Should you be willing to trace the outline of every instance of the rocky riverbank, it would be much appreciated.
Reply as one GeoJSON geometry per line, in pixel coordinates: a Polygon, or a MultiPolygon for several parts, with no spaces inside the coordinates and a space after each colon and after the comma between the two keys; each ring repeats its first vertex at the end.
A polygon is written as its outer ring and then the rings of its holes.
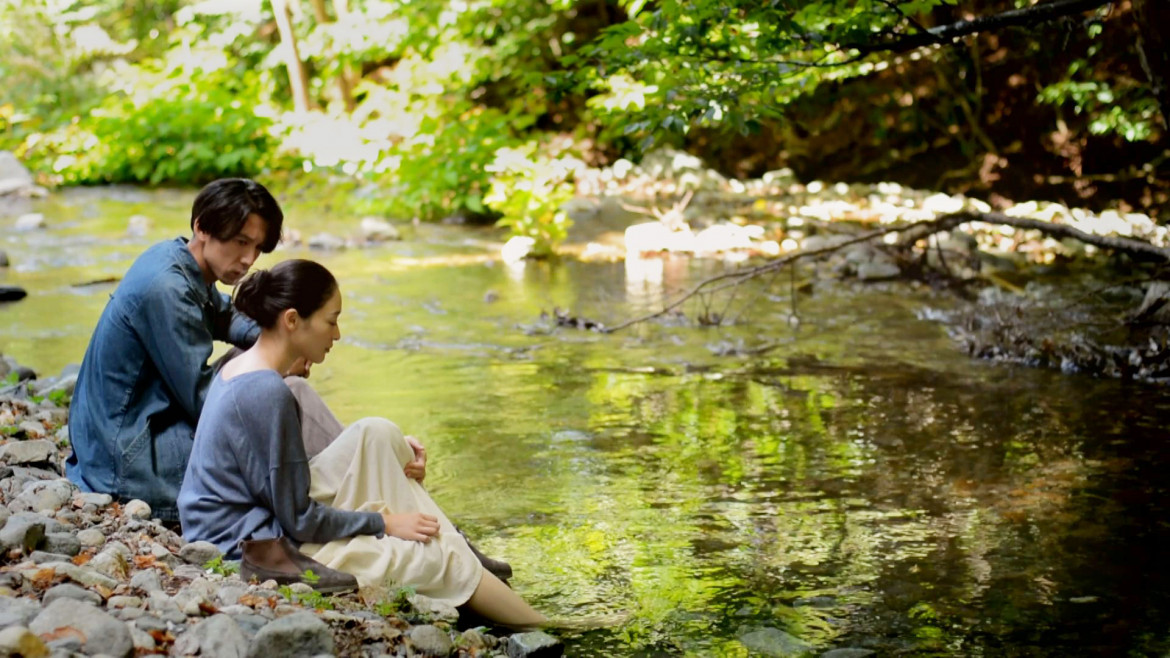
{"type": "Polygon", "coordinates": [[[63,477],[63,461],[68,452],[68,403],[77,375],[73,366],[57,377],[43,379],[0,354],[0,635],[0,655],[35,657],[84,655],[267,656],[486,656],[537,657],[561,655],[563,647],[557,639],[540,631],[498,637],[482,627],[459,629],[458,610],[404,589],[324,596],[305,585],[278,587],[275,582],[247,583],[239,579],[237,564],[224,560],[215,547],[205,542],[189,543],[151,515],[150,507],[142,501],[114,502],[109,495],[84,493],[63,477]]]}

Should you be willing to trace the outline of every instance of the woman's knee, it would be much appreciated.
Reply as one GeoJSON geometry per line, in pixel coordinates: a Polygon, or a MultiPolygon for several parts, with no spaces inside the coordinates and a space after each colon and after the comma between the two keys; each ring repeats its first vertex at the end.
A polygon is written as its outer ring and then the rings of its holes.
{"type": "Polygon", "coordinates": [[[356,421],[353,426],[360,429],[359,433],[364,443],[369,444],[389,445],[403,463],[409,462],[413,457],[413,450],[407,442],[400,428],[393,422],[387,419],[378,417],[368,417],[356,421]]]}

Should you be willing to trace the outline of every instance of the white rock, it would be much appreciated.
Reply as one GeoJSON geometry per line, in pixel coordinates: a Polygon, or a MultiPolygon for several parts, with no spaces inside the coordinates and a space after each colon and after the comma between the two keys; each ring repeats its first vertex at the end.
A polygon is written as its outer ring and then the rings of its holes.
{"type": "Polygon", "coordinates": [[[123,514],[126,518],[131,519],[147,520],[151,517],[152,511],[148,503],[142,500],[134,499],[125,504],[123,508],[123,514]]]}
{"type": "Polygon", "coordinates": [[[17,218],[14,227],[15,231],[28,231],[46,228],[46,221],[44,215],[40,213],[28,213],[17,218]]]}

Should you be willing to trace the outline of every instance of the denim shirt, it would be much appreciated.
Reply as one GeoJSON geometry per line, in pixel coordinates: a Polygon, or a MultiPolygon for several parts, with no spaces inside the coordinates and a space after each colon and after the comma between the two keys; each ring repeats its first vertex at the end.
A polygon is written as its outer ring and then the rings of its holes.
{"type": "Polygon", "coordinates": [[[150,504],[156,518],[178,520],[176,501],[191,450],[194,432],[214,371],[208,361],[216,339],[248,348],[260,331],[254,322],[233,310],[228,297],[204,282],[202,272],[183,237],[153,245],[136,260],[118,286],[102,314],[83,359],[71,405],[69,432],[73,450],[66,462],[66,475],[84,491],[108,493],[122,500],[141,499],[150,504]]]}

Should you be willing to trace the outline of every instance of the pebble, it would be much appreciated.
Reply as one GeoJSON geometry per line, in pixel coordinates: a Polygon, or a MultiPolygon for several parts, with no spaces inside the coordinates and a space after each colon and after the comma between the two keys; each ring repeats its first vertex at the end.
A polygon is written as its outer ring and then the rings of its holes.
{"type": "Polygon", "coordinates": [[[41,639],[28,628],[24,626],[11,626],[0,631],[0,655],[9,656],[22,656],[26,658],[39,658],[50,655],[49,650],[41,639]]]}
{"type": "Polygon", "coordinates": [[[102,597],[96,593],[69,583],[63,583],[49,589],[44,595],[42,599],[42,605],[48,605],[59,598],[63,598],[90,603],[94,605],[100,605],[102,601],[102,597]]]}
{"type": "Polygon", "coordinates": [[[271,656],[280,656],[288,658],[312,658],[321,654],[333,654],[334,644],[332,633],[327,625],[312,613],[306,611],[302,611],[278,619],[262,627],[252,640],[247,654],[248,658],[267,658],[271,656]]]}
{"type": "Polygon", "coordinates": [[[124,506],[123,511],[124,516],[129,519],[134,519],[145,520],[150,518],[152,511],[150,505],[143,501],[135,499],[130,501],[124,506]]]}
{"type": "Polygon", "coordinates": [[[175,643],[174,654],[181,655],[194,655],[213,656],[227,658],[244,658],[248,652],[249,642],[239,625],[231,616],[224,614],[216,614],[196,624],[175,643]]]}
{"type": "Polygon", "coordinates": [[[432,625],[423,625],[411,628],[407,635],[417,655],[437,657],[446,657],[452,652],[454,646],[448,634],[444,631],[432,625]]]}
{"type": "Polygon", "coordinates": [[[161,580],[156,570],[151,569],[136,572],[130,580],[130,585],[132,589],[138,590],[148,593],[159,592],[163,591],[161,580]]]}
{"type": "Polygon", "coordinates": [[[205,541],[197,541],[185,545],[180,550],[179,557],[187,563],[201,566],[221,555],[221,552],[215,545],[205,541]]]}
{"type": "MultiPolygon", "coordinates": [[[[14,441],[10,442],[0,447],[0,463],[9,464],[23,464],[43,462],[49,461],[57,456],[58,452],[57,446],[51,440],[37,439],[38,440],[14,441]]],[[[43,426],[39,431],[43,432],[43,426]]]]}
{"type": "Polygon", "coordinates": [[[88,528],[77,532],[77,538],[82,547],[92,548],[101,546],[105,543],[106,539],[105,535],[100,530],[93,528],[88,528]]]}

